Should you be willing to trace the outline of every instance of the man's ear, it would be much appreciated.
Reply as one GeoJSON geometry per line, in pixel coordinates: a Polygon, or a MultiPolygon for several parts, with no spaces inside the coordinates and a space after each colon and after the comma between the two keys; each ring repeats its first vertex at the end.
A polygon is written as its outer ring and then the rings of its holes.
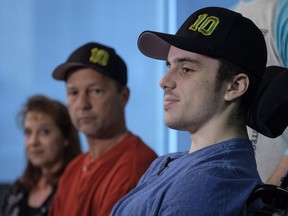
{"type": "Polygon", "coordinates": [[[126,85],[121,91],[121,103],[123,107],[125,107],[129,99],[130,93],[130,91],[128,87],[126,85]]]}
{"type": "Polygon", "coordinates": [[[240,97],[247,91],[249,84],[249,78],[247,75],[247,74],[242,73],[235,75],[232,81],[227,85],[227,90],[224,99],[227,101],[232,101],[240,97]]]}

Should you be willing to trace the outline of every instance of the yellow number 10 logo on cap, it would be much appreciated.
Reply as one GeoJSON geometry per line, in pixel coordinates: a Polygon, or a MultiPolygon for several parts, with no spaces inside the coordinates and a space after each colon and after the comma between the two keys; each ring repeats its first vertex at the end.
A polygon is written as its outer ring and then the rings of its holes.
{"type": "Polygon", "coordinates": [[[106,66],[108,63],[109,58],[109,54],[106,50],[97,48],[93,48],[92,50],[91,48],[91,55],[89,59],[89,61],[93,63],[97,63],[102,66],[106,66]]]}
{"type": "Polygon", "coordinates": [[[199,15],[197,20],[189,27],[189,30],[197,31],[197,30],[201,33],[206,36],[209,35],[211,35],[216,28],[219,23],[219,18],[214,16],[208,16],[208,14],[201,14],[203,15],[199,15]]]}

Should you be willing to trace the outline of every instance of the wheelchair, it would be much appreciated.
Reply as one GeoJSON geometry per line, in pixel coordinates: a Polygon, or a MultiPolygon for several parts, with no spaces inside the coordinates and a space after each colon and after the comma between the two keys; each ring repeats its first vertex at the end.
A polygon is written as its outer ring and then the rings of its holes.
{"type": "MultiPolygon", "coordinates": [[[[255,99],[251,105],[247,115],[247,125],[253,129],[267,137],[274,138],[282,134],[288,125],[288,69],[277,66],[268,67],[259,87],[259,90],[255,99]]],[[[279,186],[267,184],[258,185],[254,190],[248,199],[246,205],[250,216],[288,216],[288,166],[287,168],[287,172],[281,179],[281,185],[279,186]]]]}
{"type": "Polygon", "coordinates": [[[257,186],[252,193],[247,201],[247,203],[248,209],[253,203],[257,202],[261,202],[261,207],[252,209],[250,211],[249,216],[288,216],[288,188],[287,190],[288,182],[288,172],[286,172],[286,174],[282,177],[280,186],[265,184],[257,186]]]}

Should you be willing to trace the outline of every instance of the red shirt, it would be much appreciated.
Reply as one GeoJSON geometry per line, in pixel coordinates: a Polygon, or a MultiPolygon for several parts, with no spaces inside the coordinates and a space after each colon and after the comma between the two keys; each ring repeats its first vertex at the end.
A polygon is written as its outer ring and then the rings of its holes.
{"type": "Polygon", "coordinates": [[[138,181],[147,169],[151,163],[157,156],[154,151],[144,144],[140,138],[130,133],[122,140],[122,141],[113,148],[98,158],[92,161],[90,157],[89,153],[82,154],[75,159],[69,164],[61,178],[51,207],[49,210],[49,216],[88,216],[92,215],[99,216],[108,216],[116,202],[128,192],[135,187],[138,181]]]}

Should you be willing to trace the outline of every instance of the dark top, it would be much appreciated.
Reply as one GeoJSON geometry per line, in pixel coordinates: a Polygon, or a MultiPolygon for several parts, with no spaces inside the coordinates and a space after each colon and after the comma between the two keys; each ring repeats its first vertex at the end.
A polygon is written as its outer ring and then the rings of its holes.
{"type": "Polygon", "coordinates": [[[2,208],[0,212],[0,216],[46,216],[48,212],[48,209],[51,203],[55,193],[55,187],[52,192],[49,196],[43,203],[40,207],[35,208],[28,205],[28,193],[15,184],[13,185],[12,185],[4,200],[4,202],[2,208]]]}

